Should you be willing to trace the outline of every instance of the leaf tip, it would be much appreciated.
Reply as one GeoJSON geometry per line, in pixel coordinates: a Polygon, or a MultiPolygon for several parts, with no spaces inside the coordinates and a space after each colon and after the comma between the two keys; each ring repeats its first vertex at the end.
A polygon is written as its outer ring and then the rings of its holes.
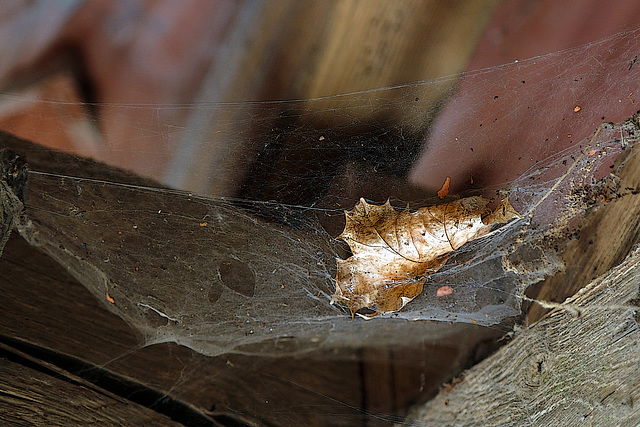
{"type": "Polygon", "coordinates": [[[482,222],[487,225],[499,223],[505,223],[515,218],[521,218],[521,216],[510,203],[507,197],[501,201],[496,209],[488,215],[482,218],[482,222]]]}
{"type": "Polygon", "coordinates": [[[449,176],[447,176],[440,190],[438,190],[437,194],[440,199],[442,199],[449,194],[449,191],[451,180],[449,176]]]}

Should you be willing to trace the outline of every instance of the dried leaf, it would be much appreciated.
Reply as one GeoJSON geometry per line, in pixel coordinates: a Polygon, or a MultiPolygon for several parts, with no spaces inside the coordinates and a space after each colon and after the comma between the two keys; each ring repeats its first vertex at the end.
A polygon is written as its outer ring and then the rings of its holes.
{"type": "Polygon", "coordinates": [[[344,302],[353,314],[364,308],[371,309],[374,313],[363,317],[367,318],[399,310],[421,292],[425,277],[441,268],[448,259],[449,253],[459,248],[467,242],[487,234],[494,223],[502,223],[519,216],[505,198],[494,212],[485,210],[489,201],[481,197],[471,197],[446,204],[422,208],[413,213],[407,210],[395,211],[388,201],[383,205],[370,205],[363,199],[350,211],[346,212],[346,222],[344,231],[338,238],[345,240],[349,245],[353,255],[345,260],[338,259],[336,282],[337,286],[331,302],[344,302]]]}
{"type": "Polygon", "coordinates": [[[437,193],[438,196],[441,200],[449,194],[450,182],[450,177],[446,177],[446,179],[441,188],[437,193]]]}

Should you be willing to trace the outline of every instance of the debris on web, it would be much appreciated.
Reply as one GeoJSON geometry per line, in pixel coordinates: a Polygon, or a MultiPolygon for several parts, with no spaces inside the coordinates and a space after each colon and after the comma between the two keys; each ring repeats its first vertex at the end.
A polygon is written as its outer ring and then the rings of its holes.
{"type": "MultiPolygon", "coordinates": [[[[422,82],[312,100],[178,106],[109,104],[111,109],[124,116],[139,108],[155,108],[157,123],[139,123],[141,135],[153,131],[162,146],[179,147],[192,159],[204,159],[210,185],[200,194],[153,186],[115,170],[103,175],[75,157],[30,170],[19,228],[24,237],[66,267],[103,305],[141,333],[146,344],[174,342],[211,356],[230,352],[252,354],[296,354],[327,348],[400,345],[423,335],[431,321],[476,324],[491,327],[521,314],[526,288],[563,269],[561,253],[586,213],[620,196],[616,176],[623,163],[619,155],[632,149],[638,140],[638,118],[620,107],[629,108],[640,74],[640,67],[628,67],[637,46],[638,29],[598,42],[598,52],[615,52],[610,59],[590,55],[594,44],[494,68],[422,82]],[[359,253],[336,239],[345,228],[344,211],[356,216],[359,209],[385,210],[402,223],[448,206],[464,205],[467,200],[479,202],[471,217],[444,214],[440,234],[450,253],[433,253],[425,265],[410,273],[409,290],[388,292],[386,284],[375,292],[395,295],[346,305],[345,261],[359,253]],[[471,161],[485,165],[484,173],[499,175],[511,166],[518,171],[498,186],[479,187],[483,174],[470,169],[468,191],[457,193],[455,178],[437,180],[430,195],[406,182],[422,149],[444,134],[435,123],[442,117],[449,128],[464,124],[465,132],[443,141],[448,156],[424,165],[429,171],[443,167],[448,178],[447,162],[471,161]],[[206,143],[191,144],[171,122],[187,110],[209,121],[206,143]],[[602,78],[602,105],[589,105],[561,95],[558,88],[576,89],[602,78]],[[506,197],[519,216],[487,224],[484,205],[493,212],[506,197]],[[534,87],[549,107],[532,111],[522,93],[522,87],[534,87]],[[601,76],[597,64],[603,60],[618,61],[620,74],[601,76]],[[467,220],[474,231],[459,242],[447,224],[461,226],[467,220]],[[519,157],[517,165],[503,165],[497,144],[519,157]],[[452,97],[456,87],[468,95],[463,103],[452,97]],[[231,159],[217,168],[211,159],[231,159]],[[367,321],[351,315],[356,312],[374,319],[367,321]],[[538,79],[541,69],[552,78],[538,79]],[[474,112],[487,115],[476,122],[474,112]]],[[[408,260],[421,260],[405,250],[402,235],[420,229],[415,225],[392,226],[396,236],[389,240],[381,229],[380,236],[392,253],[408,260]]],[[[355,270],[355,275],[369,273],[368,268],[355,270]]]]}
{"type": "Polygon", "coordinates": [[[380,206],[368,204],[363,198],[351,211],[347,212],[345,230],[337,237],[348,243],[353,255],[345,260],[337,259],[336,291],[330,302],[344,302],[353,314],[357,314],[366,319],[382,314],[398,311],[414,298],[421,293],[425,278],[444,266],[450,253],[468,242],[486,235],[491,231],[494,224],[507,222],[520,216],[505,198],[494,211],[486,210],[489,200],[476,196],[441,205],[421,208],[414,212],[406,210],[396,211],[388,202],[380,206]],[[372,313],[367,315],[357,312],[364,307],[372,313]]]}
{"type": "MultiPolygon", "coordinates": [[[[508,192],[514,211],[506,204],[493,209],[504,217],[485,216],[486,199],[464,199],[435,207],[397,211],[388,204],[376,209],[392,212],[400,223],[429,216],[463,230],[471,229],[471,235],[458,239],[456,229],[440,228],[441,242],[451,250],[445,255],[433,254],[439,265],[428,273],[416,271],[421,291],[410,294],[410,303],[368,322],[354,320],[338,306],[329,303],[336,292],[335,273],[339,247],[317,222],[311,219],[296,229],[259,218],[226,198],[202,197],[179,191],[32,171],[29,177],[29,190],[37,189],[38,197],[30,196],[20,230],[23,235],[68,268],[106,306],[142,333],[147,343],[177,342],[209,356],[227,352],[280,354],[304,352],[323,347],[348,346],[370,340],[391,345],[418,331],[422,321],[433,320],[472,323],[489,326],[519,314],[524,292],[529,285],[562,268],[557,250],[570,232],[570,223],[598,203],[592,195],[606,186],[611,191],[611,175],[595,181],[593,174],[636,141],[637,117],[619,125],[603,124],[582,146],[563,152],[515,180],[508,192]],[[462,210],[449,218],[448,210],[462,210]]],[[[408,260],[414,255],[404,252],[401,232],[388,245],[408,260]]],[[[352,219],[359,209],[377,210],[363,201],[352,212],[352,219]]],[[[263,209],[286,210],[285,206],[261,204],[263,209]]]]}

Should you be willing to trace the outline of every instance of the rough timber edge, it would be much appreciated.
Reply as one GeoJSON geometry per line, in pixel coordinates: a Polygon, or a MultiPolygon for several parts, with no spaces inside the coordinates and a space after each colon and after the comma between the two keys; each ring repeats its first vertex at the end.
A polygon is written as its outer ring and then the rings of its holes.
{"type": "Polygon", "coordinates": [[[22,158],[9,150],[0,148],[0,255],[17,220],[18,216],[23,209],[24,189],[27,177],[27,168],[25,163],[22,158]]]}
{"type": "Polygon", "coordinates": [[[640,399],[640,377],[636,374],[640,361],[640,311],[639,305],[640,266],[640,247],[636,247],[623,263],[596,279],[564,303],[565,307],[556,308],[528,328],[518,332],[513,340],[495,354],[466,372],[459,380],[425,405],[414,409],[403,425],[572,425],[586,422],[590,425],[638,425],[640,421],[640,406],[632,404],[640,399]]]}

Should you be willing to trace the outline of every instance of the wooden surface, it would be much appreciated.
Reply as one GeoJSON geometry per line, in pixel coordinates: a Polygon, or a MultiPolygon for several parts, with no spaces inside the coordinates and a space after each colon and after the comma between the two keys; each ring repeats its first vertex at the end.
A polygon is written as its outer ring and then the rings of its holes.
{"type": "MultiPolygon", "coordinates": [[[[0,46],[4,60],[0,74],[1,86],[18,97],[3,99],[0,128],[63,151],[81,153],[192,190],[231,194],[243,183],[256,147],[220,137],[210,110],[194,108],[176,120],[173,113],[166,121],[156,108],[122,108],[121,103],[149,103],[163,105],[314,97],[375,88],[458,73],[467,62],[496,1],[319,1],[309,2],[185,2],[167,7],[171,2],[149,2],[140,10],[132,3],[97,1],[80,3],[54,14],[42,15],[40,6],[15,8],[17,19],[4,21],[3,40],[26,40],[0,46]],[[30,46],[25,33],[47,26],[47,34],[38,32],[38,43],[30,46]],[[184,127],[182,140],[171,132],[184,127]],[[82,100],[99,103],[99,107],[81,104],[82,100]]],[[[233,356],[210,359],[176,345],[165,344],[140,349],[140,339],[122,320],[107,311],[60,266],[13,235],[0,261],[1,327],[5,336],[51,352],[47,357],[57,360],[69,356],[90,366],[97,377],[129,378],[144,388],[155,389],[191,406],[194,414],[222,424],[234,421],[274,425],[388,425],[406,412],[408,405],[434,395],[442,383],[490,349],[499,332],[466,325],[442,342],[411,344],[397,349],[365,348],[303,358],[270,358],[233,356]]],[[[72,165],[29,146],[30,160],[42,170],[73,175],[79,172],[110,181],[148,182],[81,162],[72,165]]],[[[284,162],[272,157],[271,187],[260,189],[261,195],[270,198],[278,183],[288,184],[288,173],[300,167],[314,168],[315,157],[306,155],[301,162],[284,162]]],[[[366,115],[389,107],[389,99],[369,99],[374,107],[349,111],[364,120],[380,120],[366,115]]],[[[236,124],[232,133],[243,132],[247,110],[241,108],[239,117],[222,117],[236,124]]],[[[326,184],[343,187],[344,178],[330,176],[326,184]]],[[[423,94],[425,103],[437,101],[438,92],[423,94]]],[[[424,125],[418,116],[405,120],[409,126],[424,125]]],[[[395,187],[399,178],[388,176],[388,187],[395,187]]],[[[360,198],[362,187],[349,189],[360,198]]],[[[295,137],[285,142],[295,148],[295,137]]],[[[330,115],[332,105],[323,105],[330,115]]],[[[379,157],[387,156],[381,146],[379,157]]],[[[417,138],[413,151],[421,145],[417,138]]]]}
{"type": "MultiPolygon", "coordinates": [[[[195,62],[188,61],[189,37],[162,38],[162,34],[181,34],[181,26],[118,27],[133,22],[129,3],[87,2],[93,12],[62,18],[35,47],[12,43],[41,25],[12,25],[17,34],[3,29],[5,46],[0,80],[23,99],[57,99],[64,103],[3,101],[0,126],[44,144],[105,159],[180,186],[212,192],[234,192],[247,165],[228,153],[229,142],[219,139],[206,111],[193,110],[190,116],[167,125],[190,129],[185,138],[170,146],[156,137],[168,129],[155,108],[122,115],[118,102],[171,103],[257,99],[307,98],[432,78],[463,70],[495,2],[352,2],[266,2],[212,2],[213,16],[196,11],[192,21],[185,12],[171,14],[189,23],[189,29],[210,28],[206,38],[194,30],[189,34],[214,49],[195,62]],[[144,73],[140,71],[139,39],[158,41],[145,53],[154,52],[153,72],[175,64],[177,73],[144,73]],[[105,102],[98,110],[79,103],[83,100],[105,102]],[[131,36],[128,44],[115,35],[131,36]]],[[[57,361],[69,356],[88,365],[98,377],[128,378],[141,387],[165,394],[189,406],[192,415],[223,424],[232,420],[275,425],[387,425],[405,412],[408,404],[434,395],[440,385],[468,364],[474,347],[466,341],[479,340],[478,356],[484,355],[480,328],[470,328],[446,342],[395,349],[366,349],[324,357],[275,359],[237,356],[209,359],[174,344],[139,348],[140,340],[124,322],[104,309],[89,292],[58,265],[14,235],[0,260],[1,311],[0,324],[4,338],[28,343],[34,349],[50,350],[47,357],[57,361]]],[[[636,214],[634,197],[621,198],[615,219],[594,220],[578,242],[572,242],[566,259],[569,267],[564,278],[551,279],[540,297],[559,300],[570,294],[567,285],[581,286],[619,261],[635,240],[636,222],[625,222],[636,214]],[[586,247],[589,268],[570,268],[579,264],[586,247]],[[591,245],[589,235],[598,235],[591,245]]],[[[485,49],[502,54],[504,46],[491,44],[508,34],[513,56],[479,64],[478,68],[557,50],[567,45],[554,45],[522,54],[521,45],[540,47],[539,38],[524,38],[535,30],[518,31],[503,25],[512,21],[507,13],[486,36],[485,49]]],[[[570,33],[576,28],[588,35],[564,37],[570,46],[595,40],[592,31],[595,22],[552,12],[553,21],[570,33]]],[[[387,198],[390,189],[349,185],[349,170],[330,184],[356,199],[366,193],[387,198]]],[[[287,184],[287,168],[300,166],[277,158],[270,160],[275,172],[264,177],[287,184]]],[[[544,25],[545,20],[524,13],[531,9],[550,10],[540,1],[519,3],[518,16],[544,25]]],[[[607,35],[610,26],[622,25],[611,16],[596,17],[597,29],[607,35]]],[[[162,2],[153,2],[152,19],[144,22],[166,22],[162,2]]],[[[53,157],[31,150],[52,171],[61,171],[53,157]]],[[[399,177],[378,175],[367,184],[380,181],[395,189],[399,177]]],[[[404,123],[425,125],[404,108],[399,111],[404,123]]],[[[249,195],[271,197],[275,185],[249,195]]],[[[398,146],[388,144],[377,154],[382,158],[398,146]]],[[[118,180],[121,172],[109,171],[105,179],[118,180]]],[[[79,172],[94,168],[86,163],[77,163],[79,172]]],[[[379,107],[389,108],[388,100],[377,99],[379,107]]],[[[315,157],[306,155],[306,166],[313,166],[315,157]]],[[[250,153],[253,147],[241,146],[238,153],[250,153]]],[[[545,36],[556,40],[555,33],[542,29],[545,36]]],[[[629,186],[637,188],[636,179],[628,178],[629,186]]],[[[633,13],[627,13],[624,20],[635,20],[633,13]]],[[[362,109],[351,112],[361,118],[362,109]]]]}
{"type": "MultiPolygon", "coordinates": [[[[616,198],[588,217],[579,233],[568,245],[562,258],[566,266],[564,271],[546,280],[536,287],[541,290],[535,297],[542,300],[560,302],[572,295],[595,278],[617,265],[626,257],[632,247],[640,242],[640,204],[638,200],[637,192],[640,187],[640,156],[638,156],[638,146],[620,158],[618,162],[626,162],[619,175],[619,190],[616,198]]],[[[539,319],[547,310],[534,304],[528,314],[530,322],[539,319]]]]}
{"type": "Polygon", "coordinates": [[[155,426],[177,426],[182,425],[152,410],[101,390],[93,389],[68,377],[61,377],[29,367],[6,358],[8,354],[3,351],[0,361],[0,421],[3,425],[65,425],[70,426],[96,424],[108,426],[136,425],[155,426]]]}
{"type": "Polygon", "coordinates": [[[640,396],[640,381],[637,371],[640,360],[640,267],[639,210],[640,164],[637,145],[622,154],[613,168],[616,176],[610,176],[607,186],[592,194],[595,209],[584,219],[582,227],[572,238],[563,255],[565,270],[543,281],[530,293],[539,300],[557,302],[560,306],[551,310],[534,303],[528,313],[528,325],[525,329],[516,328],[511,342],[490,357],[462,375],[428,404],[416,408],[406,421],[411,425],[603,425],[639,425],[640,411],[632,405],[640,396]]]}
{"type": "Polygon", "coordinates": [[[503,425],[636,425],[640,422],[640,409],[635,403],[640,397],[640,378],[637,373],[640,362],[639,288],[640,284],[640,250],[636,249],[622,264],[596,279],[574,296],[565,301],[565,308],[554,309],[539,321],[517,334],[514,340],[495,354],[467,372],[457,384],[439,394],[437,398],[412,413],[406,422],[412,425],[454,425],[458,426],[503,425]]]}
{"type": "MultiPolygon", "coordinates": [[[[213,423],[243,422],[253,424],[290,425],[388,425],[404,414],[410,404],[434,396],[441,384],[493,349],[493,342],[503,332],[469,325],[448,325],[440,323],[433,327],[450,327],[450,333],[438,340],[430,341],[423,339],[399,348],[348,348],[301,357],[270,357],[229,355],[211,358],[173,344],[163,344],[140,348],[141,340],[127,324],[111,313],[61,266],[14,234],[7,244],[0,262],[0,287],[4,296],[0,301],[0,325],[3,331],[0,341],[33,355],[129,400],[137,395],[150,396],[138,403],[148,405],[159,399],[163,405],[176,407],[170,415],[180,421],[193,418],[213,423]]],[[[77,159],[70,163],[71,157],[4,136],[4,144],[25,155],[34,167],[58,171],[62,168],[77,168],[71,172],[119,182],[149,182],[98,163],[77,159]]],[[[26,197],[38,197],[40,191],[32,186],[26,197]]]]}
{"type": "MultiPolygon", "coordinates": [[[[0,262],[0,285],[3,295],[0,305],[3,314],[0,318],[4,336],[19,339],[63,357],[67,354],[95,368],[87,370],[86,366],[72,372],[99,379],[109,374],[131,379],[143,389],[150,387],[194,407],[195,414],[214,419],[223,415],[251,423],[279,425],[301,424],[320,425],[386,425],[404,412],[409,404],[435,394],[441,385],[471,363],[471,356],[478,358],[492,350],[490,338],[502,333],[466,325],[442,342],[406,346],[398,349],[366,348],[354,351],[347,350],[301,357],[266,358],[232,355],[210,358],[173,344],[161,344],[139,349],[140,339],[124,322],[104,309],[91,294],[51,259],[39,253],[16,235],[8,242],[0,262]],[[476,347],[460,346],[464,343],[474,342],[482,335],[488,341],[476,347]]],[[[47,358],[56,361],[56,357],[49,354],[47,358]]]]}

